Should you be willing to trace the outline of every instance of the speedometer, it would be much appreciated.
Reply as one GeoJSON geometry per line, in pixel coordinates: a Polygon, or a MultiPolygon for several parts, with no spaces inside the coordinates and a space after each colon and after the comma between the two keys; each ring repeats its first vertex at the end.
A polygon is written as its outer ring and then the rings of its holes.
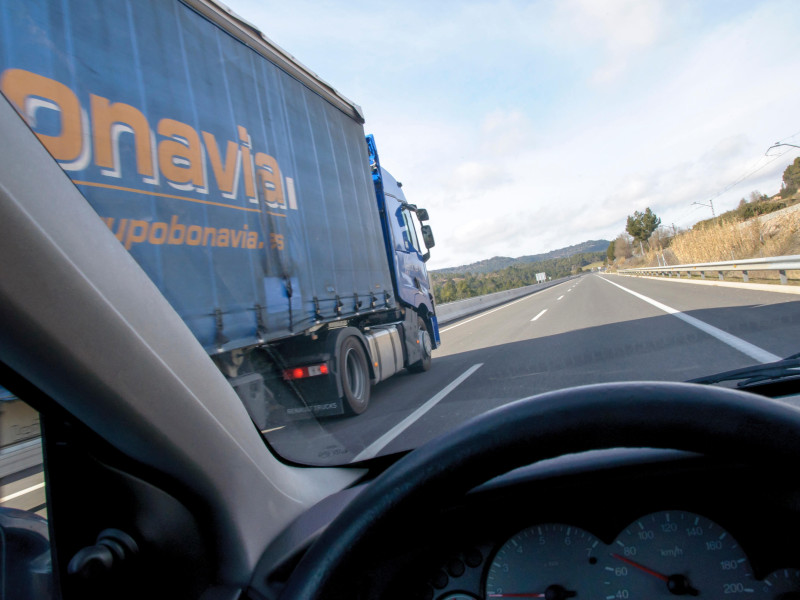
{"type": "Polygon", "coordinates": [[[748,559],[735,539],[721,527],[707,518],[686,511],[663,511],[640,518],[627,527],[614,542],[610,554],[613,564],[604,566],[607,576],[604,586],[606,600],[649,600],[676,595],[734,599],[738,596],[751,595],[756,591],[748,559]]]}
{"type": "Polygon", "coordinates": [[[493,558],[486,578],[486,598],[542,598],[546,600],[565,600],[569,598],[591,598],[602,579],[602,569],[598,563],[597,551],[607,547],[590,534],[576,527],[562,524],[542,524],[522,530],[502,545],[493,558]]]}
{"type": "Polygon", "coordinates": [[[800,598],[800,570],[786,568],[775,571],[765,578],[763,582],[763,592],[766,598],[770,600],[774,599],[783,600],[795,600],[800,598]]]}

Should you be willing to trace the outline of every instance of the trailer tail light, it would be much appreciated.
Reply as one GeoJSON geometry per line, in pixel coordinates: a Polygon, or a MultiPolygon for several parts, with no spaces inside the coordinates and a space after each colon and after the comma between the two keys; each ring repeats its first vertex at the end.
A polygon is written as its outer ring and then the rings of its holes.
{"type": "Polygon", "coordinates": [[[283,370],[283,376],[285,380],[295,380],[322,375],[326,375],[330,373],[327,364],[323,363],[322,364],[309,366],[299,367],[283,370]]]}

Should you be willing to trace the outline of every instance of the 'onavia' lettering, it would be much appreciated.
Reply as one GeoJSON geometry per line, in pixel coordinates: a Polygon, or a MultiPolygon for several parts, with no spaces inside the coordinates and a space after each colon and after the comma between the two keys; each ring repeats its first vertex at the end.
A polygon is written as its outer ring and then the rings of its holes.
{"type": "MultiPolygon", "coordinates": [[[[121,178],[125,167],[121,164],[120,149],[122,144],[133,145],[136,171],[146,185],[160,185],[161,178],[172,188],[204,194],[209,194],[209,171],[221,196],[228,199],[236,199],[241,183],[247,201],[257,204],[260,198],[269,208],[297,209],[292,181],[287,182],[290,192],[290,203],[286,201],[281,172],[277,161],[273,156],[254,150],[251,137],[245,127],[237,126],[235,140],[219,140],[207,131],[199,132],[189,125],[169,118],[160,119],[154,132],[146,116],[137,107],[89,93],[89,111],[84,108],[75,92],[62,83],[41,75],[21,69],[7,69],[0,76],[0,89],[28,123],[47,149],[66,171],[81,171],[93,161],[104,177],[121,178]],[[50,111],[58,115],[58,131],[43,131],[38,126],[40,111],[50,111]]],[[[135,229],[133,222],[128,227],[135,229]]]]}
{"type": "Polygon", "coordinates": [[[112,217],[103,217],[104,222],[126,249],[130,250],[135,244],[204,246],[240,248],[253,250],[263,247],[257,232],[249,230],[248,226],[244,225],[242,229],[219,228],[196,225],[188,225],[180,223],[177,215],[173,215],[169,222],[152,222],[134,219],[116,219],[112,217]]]}

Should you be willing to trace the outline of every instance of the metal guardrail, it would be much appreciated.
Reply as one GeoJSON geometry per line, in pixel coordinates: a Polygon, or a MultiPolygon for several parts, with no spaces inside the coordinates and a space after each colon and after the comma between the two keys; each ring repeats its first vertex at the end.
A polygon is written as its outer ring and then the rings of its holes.
{"type": "Polygon", "coordinates": [[[679,278],[683,272],[689,277],[694,273],[700,273],[702,279],[705,279],[706,271],[716,271],[720,280],[724,280],[724,273],[732,271],[742,272],[744,282],[749,281],[749,271],[778,271],[780,276],[781,284],[787,284],[786,270],[800,270],[800,255],[769,257],[716,262],[636,268],[618,270],[618,274],[635,275],[646,275],[669,276],[675,275],[679,278]]]}

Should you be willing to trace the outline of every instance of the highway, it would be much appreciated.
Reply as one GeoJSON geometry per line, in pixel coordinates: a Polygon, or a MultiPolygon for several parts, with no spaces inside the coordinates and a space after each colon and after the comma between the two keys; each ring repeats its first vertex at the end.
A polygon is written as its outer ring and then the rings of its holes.
{"type": "Polygon", "coordinates": [[[40,438],[35,438],[0,450],[0,506],[4,507],[31,511],[43,516],[47,515],[46,505],[42,453],[40,438]]]}
{"type": "MultiPolygon", "coordinates": [[[[435,351],[430,372],[419,374],[402,373],[374,387],[369,409],[360,416],[298,421],[268,433],[268,441],[280,454],[299,462],[317,464],[340,464],[413,448],[462,422],[496,406],[546,391],[583,384],[627,380],[660,380],[679,381],[777,359],[800,352],[800,295],[622,276],[592,274],[567,281],[525,297],[450,324],[441,328],[442,347],[435,351]]],[[[0,481],[0,505],[44,511],[44,492],[40,465],[0,481]]]]}
{"type": "Polygon", "coordinates": [[[370,408],[360,416],[328,419],[319,424],[308,421],[271,433],[269,440],[279,452],[314,462],[345,462],[416,447],[442,432],[493,407],[545,391],[584,384],[626,380],[657,380],[680,381],[777,359],[800,352],[800,295],[591,273],[441,328],[442,347],[435,351],[431,370],[422,374],[401,374],[374,387],[370,408]],[[293,435],[295,427],[303,432],[302,442],[293,435]]]}

